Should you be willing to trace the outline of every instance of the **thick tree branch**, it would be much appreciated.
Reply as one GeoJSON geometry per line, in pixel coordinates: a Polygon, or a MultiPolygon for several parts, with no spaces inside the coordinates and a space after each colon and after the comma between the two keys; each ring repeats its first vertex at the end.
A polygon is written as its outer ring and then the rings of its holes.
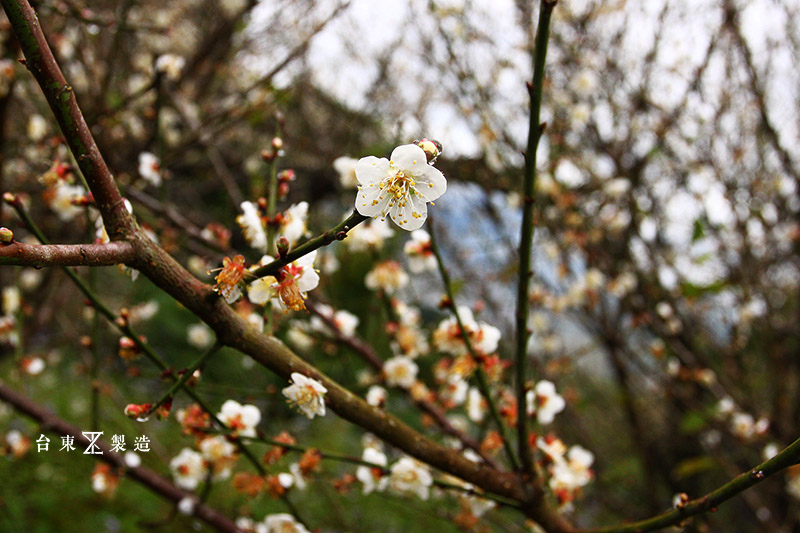
{"type": "MultiPolygon", "coordinates": [[[[114,452],[103,442],[99,441],[95,443],[103,453],[94,457],[124,472],[125,476],[145,486],[149,489],[176,504],[185,498],[197,499],[193,494],[183,491],[155,472],[145,467],[127,467],[123,456],[114,452]]],[[[19,411],[42,424],[42,430],[63,436],[73,436],[75,444],[88,447],[90,442],[79,429],[71,425],[38,405],[30,399],[18,393],[0,381],[0,400],[7,402],[19,411]]],[[[236,532],[240,531],[232,521],[214,509],[205,504],[197,502],[194,511],[194,515],[218,531],[227,532],[236,532]]]]}
{"type": "Polygon", "coordinates": [[[129,242],[114,242],[106,244],[41,245],[14,242],[9,244],[0,244],[0,265],[29,266],[38,268],[48,266],[107,266],[127,263],[134,258],[134,248],[129,242]]]}
{"type": "Polygon", "coordinates": [[[73,88],[68,84],[61,71],[46,40],[37,16],[27,0],[0,0],[15,33],[25,57],[24,63],[35,78],[43,92],[46,99],[85,178],[104,221],[105,226],[111,240],[119,240],[134,229],[136,223],[127,211],[115,181],[100,152],[79,108],[73,88]]]}

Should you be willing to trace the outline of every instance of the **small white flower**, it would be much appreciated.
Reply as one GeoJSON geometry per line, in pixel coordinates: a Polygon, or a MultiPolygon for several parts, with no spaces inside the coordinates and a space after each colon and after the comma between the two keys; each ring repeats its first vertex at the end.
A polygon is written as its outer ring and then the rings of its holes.
{"type": "Polygon", "coordinates": [[[245,201],[240,204],[243,214],[236,217],[236,221],[241,228],[246,241],[251,247],[262,250],[266,247],[267,241],[267,237],[257,205],[253,202],[245,201]]]}
{"type": "Polygon", "coordinates": [[[129,468],[138,468],[141,464],[141,458],[136,452],[130,451],[126,451],[123,457],[125,465],[129,468]]]}
{"type": "Polygon", "coordinates": [[[387,222],[379,219],[362,223],[349,231],[344,241],[345,244],[350,251],[355,252],[365,251],[371,249],[380,249],[386,239],[390,238],[394,233],[387,222]]]}
{"type": "Polygon", "coordinates": [[[236,431],[239,435],[247,437],[255,437],[256,433],[255,428],[261,420],[261,414],[259,410],[256,406],[250,404],[242,405],[234,400],[228,400],[222,404],[221,410],[216,416],[228,427],[236,431]]]}
{"type": "Polygon", "coordinates": [[[411,239],[404,244],[404,252],[407,256],[409,269],[412,273],[421,273],[425,271],[435,271],[437,268],[437,262],[432,248],[430,235],[425,231],[420,229],[411,232],[411,239]]]}
{"type": "Polygon", "coordinates": [[[384,362],[383,371],[385,375],[387,384],[391,386],[396,386],[407,389],[412,387],[415,383],[418,372],[418,367],[411,358],[404,356],[396,356],[384,362]]]}
{"type": "Polygon", "coordinates": [[[214,480],[220,480],[227,479],[231,473],[231,469],[236,458],[236,446],[223,435],[217,435],[217,436],[206,438],[199,443],[198,447],[203,457],[214,468],[214,480]]]}
{"type": "Polygon", "coordinates": [[[267,528],[267,533],[309,533],[306,527],[296,521],[292,515],[284,513],[280,513],[265,516],[264,524],[267,528]]]}
{"type": "Polygon", "coordinates": [[[193,515],[197,504],[197,499],[190,497],[183,497],[178,503],[177,508],[180,513],[184,515],[189,516],[193,515]]]}
{"type": "MultiPolygon", "coordinates": [[[[254,304],[263,305],[271,299],[274,304],[288,310],[305,310],[304,301],[307,297],[306,293],[317,287],[320,278],[318,272],[312,267],[316,256],[316,251],[312,251],[290,264],[283,267],[278,278],[271,276],[260,278],[248,286],[248,297],[254,304]]],[[[268,263],[270,259],[266,256],[259,262],[263,265],[268,263]]]]}
{"type": "Polygon", "coordinates": [[[278,234],[286,238],[292,247],[302,237],[306,234],[307,230],[306,225],[306,221],[308,213],[309,204],[304,201],[297,204],[293,204],[284,212],[278,234]]]}
{"type": "Polygon", "coordinates": [[[347,156],[342,156],[333,161],[333,167],[339,175],[340,184],[346,189],[353,189],[358,187],[358,179],[356,176],[355,168],[358,160],[347,156]]]}
{"type": "Polygon", "coordinates": [[[478,389],[474,387],[471,387],[468,392],[466,402],[467,415],[470,420],[475,423],[479,423],[483,421],[488,407],[482,395],[478,389]]]}
{"type": "Polygon", "coordinates": [[[170,461],[170,465],[176,485],[187,490],[195,490],[201,482],[205,479],[207,471],[206,464],[201,454],[189,448],[183,448],[179,454],[170,461]]]}
{"type": "Polygon", "coordinates": [[[140,176],[154,186],[160,186],[162,181],[160,166],[160,162],[157,156],[149,152],[143,152],[139,154],[138,160],[139,162],[138,171],[140,176]]]}
{"type": "Polygon", "coordinates": [[[530,416],[536,415],[539,424],[546,425],[552,423],[556,414],[560,413],[565,407],[566,403],[563,397],[556,392],[555,386],[551,381],[543,380],[536,384],[535,389],[528,391],[526,395],[527,413],[530,416]]]}
{"type": "Polygon", "coordinates": [[[156,71],[165,74],[166,78],[171,81],[175,81],[180,77],[181,72],[185,65],[185,58],[172,54],[165,54],[158,57],[155,63],[155,67],[156,71]]]}
{"type": "Polygon", "coordinates": [[[355,167],[355,173],[360,184],[355,204],[356,208],[361,215],[384,219],[389,218],[400,227],[409,231],[420,228],[427,217],[427,203],[435,200],[446,191],[446,181],[442,173],[427,163],[425,152],[417,145],[409,144],[397,147],[392,153],[390,160],[371,156],[360,159],[355,167]]]}
{"type": "MultiPolygon", "coordinates": [[[[380,492],[384,491],[389,481],[388,477],[382,475],[371,467],[364,465],[360,465],[356,470],[356,477],[363,485],[363,494],[369,494],[374,491],[380,492]]],[[[362,455],[363,460],[381,467],[386,467],[388,463],[386,455],[382,452],[372,447],[366,447],[362,455]]]]}
{"type": "Polygon", "coordinates": [[[325,406],[324,395],[328,390],[318,381],[296,372],[291,374],[292,385],[283,389],[282,393],[290,402],[295,404],[305,416],[312,420],[315,415],[325,416],[325,406]]]}
{"type": "Polygon", "coordinates": [[[427,467],[420,463],[409,457],[403,457],[391,467],[390,484],[392,489],[400,493],[413,494],[423,500],[427,500],[429,496],[429,491],[430,487],[433,483],[433,479],[427,467]]]}
{"type": "Polygon", "coordinates": [[[365,278],[365,283],[366,287],[372,290],[382,289],[386,294],[394,294],[400,289],[404,287],[408,284],[409,280],[408,274],[405,273],[397,262],[393,261],[385,261],[376,264],[372,270],[368,272],[365,278]]]}
{"type": "Polygon", "coordinates": [[[46,366],[44,360],[39,357],[27,357],[22,360],[21,364],[23,369],[28,375],[35,376],[41,374],[44,370],[46,366]]]}
{"type": "Polygon", "coordinates": [[[379,407],[384,406],[386,402],[388,397],[388,393],[386,389],[378,385],[372,385],[368,390],[366,396],[366,400],[368,404],[375,407],[379,407]]]}
{"type": "Polygon", "coordinates": [[[62,222],[68,222],[81,213],[84,209],[72,202],[78,200],[85,196],[86,192],[83,187],[76,185],[70,185],[60,180],[55,188],[55,193],[49,204],[51,208],[62,222]]]}
{"type": "Polygon", "coordinates": [[[191,324],[187,329],[187,339],[190,345],[199,349],[204,349],[209,347],[213,341],[213,331],[204,323],[191,324]]]}
{"type": "Polygon", "coordinates": [[[40,115],[36,114],[30,117],[27,127],[27,133],[29,138],[34,142],[40,142],[45,138],[48,132],[48,124],[45,118],[40,115]]]}

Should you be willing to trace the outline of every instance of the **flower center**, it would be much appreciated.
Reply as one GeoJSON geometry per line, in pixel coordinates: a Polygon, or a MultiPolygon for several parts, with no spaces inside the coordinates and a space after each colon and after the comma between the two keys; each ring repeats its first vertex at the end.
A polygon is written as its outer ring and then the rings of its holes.
{"type": "Polygon", "coordinates": [[[398,201],[408,196],[411,189],[415,184],[414,180],[409,176],[406,175],[403,170],[398,170],[393,176],[391,175],[383,179],[380,184],[380,188],[384,190],[391,195],[398,201]]]}

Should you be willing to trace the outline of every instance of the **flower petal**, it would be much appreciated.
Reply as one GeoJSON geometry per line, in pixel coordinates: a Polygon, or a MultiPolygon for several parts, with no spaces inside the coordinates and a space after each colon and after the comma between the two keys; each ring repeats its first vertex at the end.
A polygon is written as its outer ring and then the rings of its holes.
{"type": "Polygon", "coordinates": [[[423,150],[415,144],[408,144],[396,147],[391,154],[391,161],[396,167],[405,172],[411,171],[413,175],[418,166],[420,168],[427,165],[427,158],[423,150]]]}
{"type": "Polygon", "coordinates": [[[424,168],[419,169],[415,175],[414,173],[415,188],[420,195],[428,202],[438,199],[446,190],[447,186],[446,180],[442,173],[437,169],[429,165],[425,165],[424,168]]]}
{"type": "Polygon", "coordinates": [[[372,183],[376,187],[383,178],[386,177],[389,171],[389,161],[384,158],[378,158],[374,156],[369,156],[360,159],[355,166],[355,170],[356,176],[360,184],[365,187],[372,183]]]}

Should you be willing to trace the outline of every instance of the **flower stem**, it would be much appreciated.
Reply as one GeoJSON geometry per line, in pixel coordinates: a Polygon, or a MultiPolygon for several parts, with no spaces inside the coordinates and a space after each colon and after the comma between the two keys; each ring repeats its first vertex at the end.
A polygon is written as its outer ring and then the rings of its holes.
{"type": "Polygon", "coordinates": [[[221,349],[223,345],[216,340],[215,343],[209,348],[196,360],[188,367],[180,378],[172,384],[170,388],[148,411],[147,416],[157,411],[157,409],[174,396],[176,392],[182,388],[193,375],[195,371],[199,369],[207,360],[212,355],[221,349]]]}
{"type": "Polygon", "coordinates": [[[715,511],[718,505],[746,490],[774,474],[784,469],[800,462],[800,437],[789,446],[772,458],[739,475],[724,485],[701,497],[691,500],[680,508],[671,510],[651,518],[635,522],[629,522],[621,525],[582,530],[578,530],[584,533],[627,533],[653,531],[677,524],[692,516],[709,511],[715,511]]]}
{"type": "Polygon", "coordinates": [[[527,367],[527,347],[529,336],[528,323],[529,307],[528,295],[531,276],[531,256],[534,231],[534,222],[536,163],[536,153],[544,127],[540,122],[540,116],[545,64],[551,16],[556,0],[541,0],[533,61],[533,81],[528,87],[530,98],[529,134],[527,148],[525,154],[525,166],[523,188],[523,214],[521,227],[519,276],[516,312],[516,340],[515,361],[516,395],[519,413],[517,425],[518,450],[524,472],[532,472],[532,459],[528,441],[527,418],[525,414],[527,367]]]}
{"type": "Polygon", "coordinates": [[[462,338],[469,353],[478,364],[475,374],[480,392],[484,397],[489,408],[490,415],[498,429],[502,439],[504,449],[510,464],[515,471],[519,468],[519,464],[513,452],[507,433],[488,385],[487,379],[479,358],[475,352],[466,329],[459,314],[449,274],[443,262],[435,235],[433,220],[429,216],[428,221],[430,229],[431,248],[436,260],[439,271],[462,338]]]}
{"type": "Polygon", "coordinates": [[[276,276],[282,267],[315,250],[321,247],[329,244],[335,240],[343,240],[346,236],[348,231],[369,218],[355,211],[344,221],[300,246],[296,247],[283,258],[279,258],[272,262],[255,270],[252,275],[258,278],[270,275],[276,276]]]}

